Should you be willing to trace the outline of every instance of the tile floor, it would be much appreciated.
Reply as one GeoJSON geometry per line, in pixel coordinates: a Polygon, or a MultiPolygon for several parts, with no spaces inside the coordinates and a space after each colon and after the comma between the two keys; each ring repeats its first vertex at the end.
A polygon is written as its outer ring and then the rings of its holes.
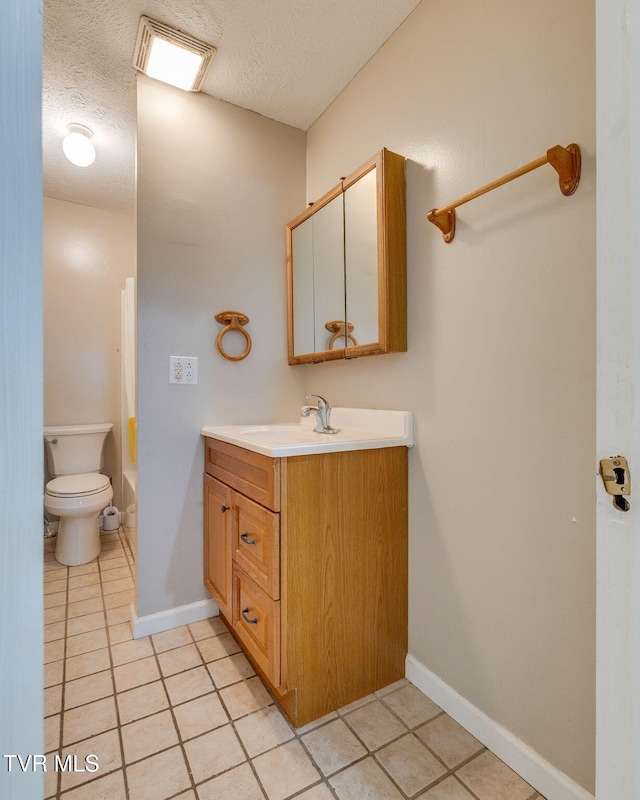
{"type": "Polygon", "coordinates": [[[133,597],[132,557],[120,532],[104,535],[101,557],[88,565],[66,568],[54,561],[55,539],[45,540],[45,734],[48,769],[45,776],[45,797],[63,800],[349,800],[544,800],[536,791],[407,681],[402,681],[303,728],[292,729],[221,621],[215,618],[133,641],[128,612],[133,597]],[[77,769],[94,766],[90,754],[98,757],[99,771],[52,771],[53,755],[76,756],[77,769]]]}

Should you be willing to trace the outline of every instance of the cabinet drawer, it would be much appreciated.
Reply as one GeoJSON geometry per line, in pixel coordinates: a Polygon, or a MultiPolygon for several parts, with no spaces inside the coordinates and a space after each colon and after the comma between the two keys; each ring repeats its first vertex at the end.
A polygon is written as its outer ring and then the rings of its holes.
{"type": "Polygon", "coordinates": [[[205,441],[205,472],[257,502],[275,511],[280,511],[280,461],[236,446],[207,437],[205,441]]]}
{"type": "Polygon", "coordinates": [[[237,525],[234,558],[240,568],[246,573],[274,600],[279,600],[280,565],[279,528],[279,515],[250,500],[242,495],[233,493],[233,502],[237,510],[237,525]]]}
{"type": "Polygon", "coordinates": [[[233,580],[234,591],[233,622],[234,631],[256,663],[275,687],[280,685],[280,601],[274,601],[245,573],[234,563],[233,580]]]}

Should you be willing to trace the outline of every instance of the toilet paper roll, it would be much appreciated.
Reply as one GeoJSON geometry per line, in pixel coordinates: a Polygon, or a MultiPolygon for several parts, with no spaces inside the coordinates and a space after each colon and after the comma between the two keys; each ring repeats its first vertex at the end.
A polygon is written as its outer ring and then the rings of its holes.
{"type": "Polygon", "coordinates": [[[111,531],[119,529],[119,512],[116,506],[110,506],[104,509],[103,514],[104,520],[102,529],[106,531],[111,531]]]}

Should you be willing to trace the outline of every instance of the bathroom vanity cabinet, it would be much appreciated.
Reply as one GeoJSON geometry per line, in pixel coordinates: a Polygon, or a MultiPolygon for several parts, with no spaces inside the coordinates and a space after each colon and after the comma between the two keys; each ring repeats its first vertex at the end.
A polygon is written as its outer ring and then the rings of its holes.
{"type": "Polygon", "coordinates": [[[205,438],[204,513],[205,583],[232,632],[294,726],[299,727],[404,677],[407,646],[407,447],[396,447],[273,458],[212,438],[205,438]]]}

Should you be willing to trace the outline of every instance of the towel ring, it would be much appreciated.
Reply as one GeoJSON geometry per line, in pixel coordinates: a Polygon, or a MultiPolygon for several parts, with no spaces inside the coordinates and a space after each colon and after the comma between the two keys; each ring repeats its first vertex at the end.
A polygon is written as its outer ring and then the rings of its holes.
{"type": "Polygon", "coordinates": [[[345,329],[345,322],[341,320],[336,320],[325,323],[325,328],[334,335],[329,339],[328,350],[332,350],[337,339],[344,337],[352,342],[353,346],[358,346],[358,342],[352,334],[354,327],[353,323],[346,322],[346,332],[345,329]]]}
{"type": "Polygon", "coordinates": [[[249,322],[249,317],[241,312],[226,310],[215,315],[216,321],[226,326],[220,330],[216,339],[216,346],[221,355],[226,359],[232,361],[238,361],[242,360],[248,356],[252,347],[252,341],[250,336],[243,326],[249,322]],[[230,331],[236,331],[244,337],[246,344],[246,348],[240,355],[236,356],[229,355],[224,349],[222,343],[223,337],[230,331]]]}

